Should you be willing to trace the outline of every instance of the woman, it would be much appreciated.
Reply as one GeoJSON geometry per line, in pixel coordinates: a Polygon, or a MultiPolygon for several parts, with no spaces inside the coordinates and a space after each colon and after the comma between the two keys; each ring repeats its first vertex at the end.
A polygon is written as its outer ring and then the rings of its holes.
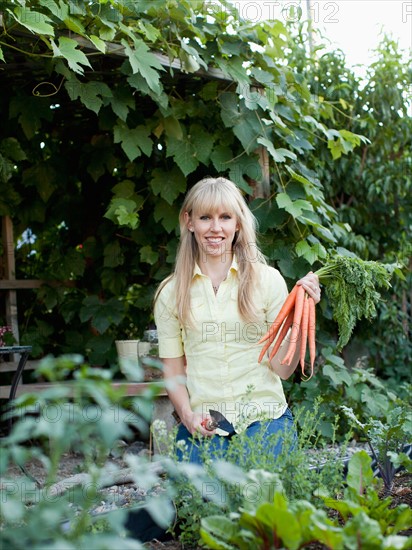
{"type": "MultiPolygon", "coordinates": [[[[281,365],[288,346],[282,346],[270,362],[267,356],[259,365],[258,358],[261,347],[256,344],[275,318],[288,294],[286,283],[278,270],[267,265],[256,243],[256,221],[237,186],[226,178],[205,178],[192,187],[186,197],[180,212],[180,241],[174,273],[161,284],[156,295],[154,311],[159,341],[159,354],[164,366],[164,375],[168,383],[168,394],[181,421],[176,439],[186,441],[191,462],[201,463],[204,438],[213,438],[208,443],[208,454],[214,449],[228,450],[230,439],[219,436],[205,421],[209,415],[209,409],[218,410],[233,424],[237,432],[245,431],[247,437],[253,438],[258,431],[267,435],[267,451],[277,455],[281,449],[281,440],[273,448],[273,434],[293,427],[293,420],[287,405],[281,380],[289,378],[296,368],[299,359],[297,351],[290,365],[281,365]]],[[[297,282],[318,302],[320,298],[320,289],[317,276],[310,273],[297,282]]]]}

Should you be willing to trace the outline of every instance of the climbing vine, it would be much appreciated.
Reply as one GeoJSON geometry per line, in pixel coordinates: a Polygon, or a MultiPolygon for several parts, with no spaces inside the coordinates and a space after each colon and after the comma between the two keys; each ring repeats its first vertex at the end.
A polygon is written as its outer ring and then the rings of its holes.
{"type": "MultiPolygon", "coordinates": [[[[13,2],[0,1],[1,112],[5,113],[0,132],[0,213],[12,216],[18,241],[17,253],[18,277],[64,281],[61,286],[46,285],[20,298],[22,341],[32,343],[37,357],[48,352],[83,351],[95,365],[115,359],[113,340],[134,330],[140,335],[151,322],[151,300],[155,286],[172,269],[178,237],[177,214],[185,190],[204,175],[219,174],[230,178],[240,186],[260,223],[261,243],[266,256],[292,281],[338,246],[355,247],[350,228],[360,222],[342,212],[342,204],[337,203],[343,179],[334,176],[358,161],[375,136],[351,100],[349,88],[324,89],[329,69],[323,59],[316,63],[317,78],[299,36],[280,21],[244,22],[230,1],[208,3],[196,0],[116,1],[83,2],[75,0],[17,0],[13,2]]],[[[334,83],[341,77],[337,68],[334,83]]]]}

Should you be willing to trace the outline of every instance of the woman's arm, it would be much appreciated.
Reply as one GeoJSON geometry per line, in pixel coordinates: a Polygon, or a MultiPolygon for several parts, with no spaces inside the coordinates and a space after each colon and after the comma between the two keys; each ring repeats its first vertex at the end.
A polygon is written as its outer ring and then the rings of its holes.
{"type": "MultiPolygon", "coordinates": [[[[293,374],[297,367],[300,357],[300,349],[301,333],[299,330],[299,334],[295,353],[289,365],[282,365],[282,361],[286,354],[288,349],[287,340],[285,341],[271,361],[270,365],[272,369],[281,379],[286,380],[293,374]]],[[[305,290],[314,300],[316,305],[320,300],[320,291],[319,280],[317,276],[311,272],[296,283],[297,285],[301,285],[305,290]]],[[[270,347],[268,352],[270,354],[270,347]]]]}
{"type": "Polygon", "coordinates": [[[164,372],[164,377],[167,383],[166,389],[169,397],[178,415],[182,422],[191,434],[198,433],[205,436],[215,435],[215,431],[207,430],[201,425],[204,416],[200,413],[193,412],[191,408],[189,396],[185,382],[185,369],[184,356],[176,358],[165,358],[161,359],[163,364],[164,372]]]}

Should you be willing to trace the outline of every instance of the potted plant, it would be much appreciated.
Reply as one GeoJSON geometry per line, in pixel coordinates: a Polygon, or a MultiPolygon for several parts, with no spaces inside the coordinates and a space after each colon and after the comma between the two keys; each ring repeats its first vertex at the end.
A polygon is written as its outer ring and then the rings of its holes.
{"type": "MultiPolygon", "coordinates": [[[[162,378],[162,371],[156,363],[158,356],[158,349],[157,332],[156,328],[152,328],[145,330],[142,340],[136,337],[136,328],[131,322],[128,333],[129,338],[115,341],[119,362],[121,372],[130,378],[130,362],[135,361],[143,368],[143,375],[144,381],[150,381],[162,378]],[[128,368],[126,368],[126,362],[128,362],[128,368]]],[[[139,369],[136,369],[137,377],[139,377],[139,369]]]]}

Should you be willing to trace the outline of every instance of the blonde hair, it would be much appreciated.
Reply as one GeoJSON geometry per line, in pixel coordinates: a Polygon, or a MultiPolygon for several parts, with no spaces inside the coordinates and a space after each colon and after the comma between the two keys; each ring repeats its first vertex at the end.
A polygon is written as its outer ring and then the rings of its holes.
{"type": "Polygon", "coordinates": [[[232,181],[222,177],[215,178],[207,177],[196,183],[187,194],[179,214],[180,232],[180,242],[177,252],[174,273],[159,286],[155,299],[165,284],[173,278],[175,282],[176,302],[178,317],[182,326],[190,324],[190,290],[194,268],[199,256],[199,247],[192,233],[188,228],[185,217],[186,211],[190,216],[195,212],[214,212],[221,207],[226,211],[235,215],[239,227],[233,242],[232,252],[237,256],[239,278],[238,305],[240,314],[247,322],[256,320],[256,312],[252,298],[253,290],[257,282],[257,264],[266,262],[257,245],[256,238],[257,223],[256,219],[250,210],[239,189],[232,181]]]}

